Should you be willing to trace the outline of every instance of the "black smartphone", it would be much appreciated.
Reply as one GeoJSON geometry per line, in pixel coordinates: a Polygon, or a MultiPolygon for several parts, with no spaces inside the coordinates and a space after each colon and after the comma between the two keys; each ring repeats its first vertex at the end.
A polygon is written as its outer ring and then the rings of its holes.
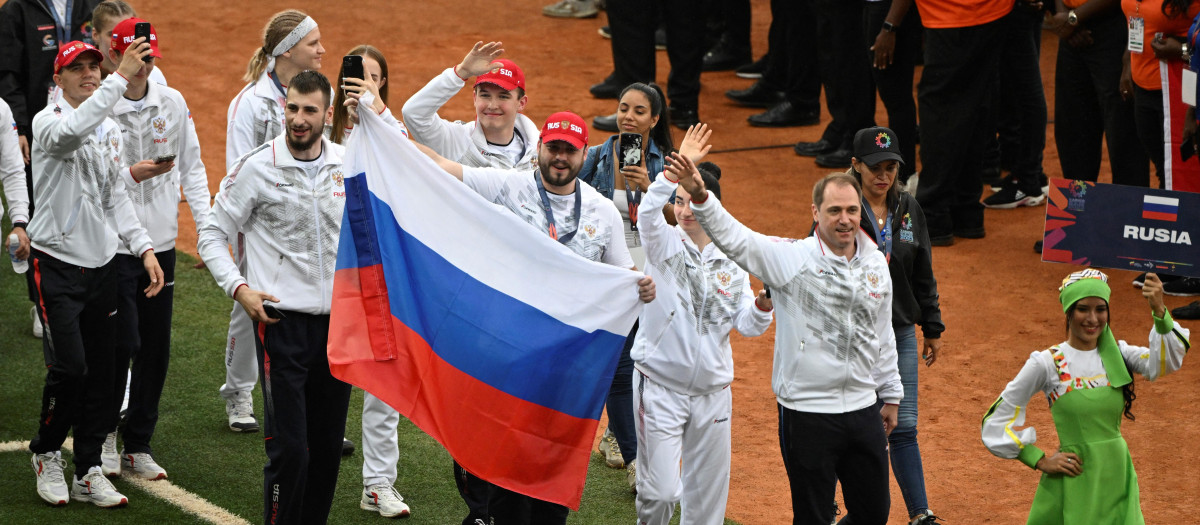
{"type": "Polygon", "coordinates": [[[363,57],[360,55],[347,55],[343,57],[342,70],[342,78],[348,78],[365,79],[364,74],[363,57]]]}
{"type": "Polygon", "coordinates": [[[160,156],[153,158],[154,162],[159,164],[173,161],[177,156],[174,154],[170,154],[166,155],[160,156]]]}
{"type": "Polygon", "coordinates": [[[1180,157],[1182,161],[1188,161],[1197,151],[1196,146],[1195,135],[1194,135],[1180,144],[1180,157]]]}
{"type": "Polygon", "coordinates": [[[267,303],[263,303],[263,308],[268,318],[278,320],[287,318],[284,314],[274,306],[267,303]]]}
{"type": "Polygon", "coordinates": [[[771,298],[771,291],[769,287],[764,286],[765,293],[765,297],[769,299],[771,298]]]}
{"type": "MultiPolygon", "coordinates": [[[[144,38],[146,43],[150,43],[151,33],[151,27],[149,22],[139,22],[135,24],[134,31],[134,38],[144,38]]],[[[149,54],[143,58],[143,61],[150,62],[152,58],[149,54]]]]}
{"type": "Polygon", "coordinates": [[[619,143],[619,168],[623,168],[630,165],[640,165],[642,161],[642,144],[643,136],[638,133],[624,132],[620,134],[619,143]]]}

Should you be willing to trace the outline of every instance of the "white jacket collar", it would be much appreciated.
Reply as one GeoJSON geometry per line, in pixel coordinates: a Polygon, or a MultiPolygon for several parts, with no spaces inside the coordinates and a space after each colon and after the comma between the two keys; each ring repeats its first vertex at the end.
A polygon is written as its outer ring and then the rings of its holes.
{"type": "MultiPolygon", "coordinates": [[[[273,166],[277,168],[290,167],[301,168],[300,164],[291,154],[286,141],[286,132],[271,140],[271,144],[273,159],[273,166]]],[[[335,148],[331,142],[323,136],[321,137],[323,152],[326,165],[338,165],[342,164],[342,156],[340,148],[335,148]]]]}

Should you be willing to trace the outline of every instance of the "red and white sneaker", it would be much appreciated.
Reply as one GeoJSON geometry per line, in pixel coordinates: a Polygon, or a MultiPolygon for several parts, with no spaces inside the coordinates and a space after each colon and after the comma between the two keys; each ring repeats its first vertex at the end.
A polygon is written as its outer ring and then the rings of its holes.
{"type": "Polygon", "coordinates": [[[107,508],[127,505],[128,501],[126,497],[117,491],[108,479],[103,474],[99,466],[91,467],[82,479],[75,477],[71,489],[71,499],[76,501],[89,502],[100,507],[107,508]]]}
{"type": "Polygon", "coordinates": [[[63,472],[65,463],[61,456],[61,452],[56,451],[51,453],[37,454],[32,455],[32,466],[37,479],[37,491],[40,497],[49,504],[56,506],[68,504],[68,491],[63,472]]]}

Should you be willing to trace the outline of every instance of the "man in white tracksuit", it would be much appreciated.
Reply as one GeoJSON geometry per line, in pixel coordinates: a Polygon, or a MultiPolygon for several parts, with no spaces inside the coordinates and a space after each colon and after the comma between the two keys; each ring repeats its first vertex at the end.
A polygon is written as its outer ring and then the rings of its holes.
{"type": "MultiPolygon", "coordinates": [[[[538,137],[541,129],[522,113],[528,101],[523,71],[510,60],[496,60],[503,52],[499,42],[477,42],[458,65],[445,70],[407,100],[403,106],[402,113],[410,138],[449,160],[467,167],[532,170],[537,167],[538,137]],[[438,116],[437,111],[465,86],[470,77],[476,77],[473,89],[473,101],[477,119],[470,122],[450,122],[438,116]]],[[[363,427],[364,467],[364,485],[371,479],[394,481],[399,457],[394,428],[399,415],[384,403],[367,393],[364,398],[363,427]]],[[[467,525],[487,516],[487,483],[471,475],[455,463],[454,470],[459,491],[471,511],[462,523],[467,525]]]]}
{"type": "MultiPolygon", "coordinates": [[[[251,59],[245,78],[249,82],[230,103],[227,116],[226,171],[231,171],[242,156],[277,137],[283,132],[286,88],[293,76],[304,70],[319,70],[324,52],[316,22],[300,11],[288,10],[275,15],[267,24],[262,45],[251,59]]],[[[252,390],[257,380],[258,372],[253,343],[253,324],[243,309],[235,302],[232,309],[225,351],[226,379],[218,392],[225,399],[229,429],[235,432],[255,432],[260,428],[253,414],[252,390]]],[[[240,266],[246,250],[244,236],[236,235],[230,238],[235,260],[240,266]]]]}
{"type": "Polygon", "coordinates": [[[799,241],[787,241],[760,235],[735,220],[707,190],[697,174],[682,178],[679,186],[692,196],[691,208],[710,237],[732,260],[762,280],[772,291],[780,313],[776,336],[772,383],[779,407],[780,443],[790,483],[795,524],[830,523],[836,484],[841,481],[847,514],[842,523],[886,524],[890,508],[889,476],[886,434],[896,427],[898,404],[903,396],[891,319],[891,282],[887,262],[870,237],[860,230],[861,190],[854,177],[842,173],[825,176],[814,186],[812,212],[818,234],[799,241]]]}
{"type": "Polygon", "coordinates": [[[29,445],[39,496],[52,505],[66,504],[68,496],[60,450],[69,432],[73,433],[75,473],[69,498],[103,507],[121,506],[129,500],[115,489],[101,471],[101,448],[108,430],[108,409],[114,396],[116,322],[111,318],[118,308],[115,256],[119,243],[138,255],[150,281],[143,291],[149,298],[162,290],[164,279],[149,237],[140,223],[120,178],[121,132],[116,123],[107,117],[152,48],[140,38],[133,41],[116,72],[100,82],[100,52],[92,45],[77,41],[64,45],[56,54],[54,80],[64,93],[59,101],[44,108],[33,118],[33,190],[38,209],[29,225],[32,253],[30,264],[38,315],[46,329],[43,346],[47,370],[38,431],[29,445]]]}
{"type": "MultiPolygon", "coordinates": [[[[26,230],[29,217],[28,192],[24,175],[24,165],[22,161],[16,124],[8,104],[0,98],[0,184],[3,188],[4,195],[9,207],[8,212],[13,229],[4,238],[4,249],[7,254],[8,247],[8,236],[17,235],[19,244],[17,255],[18,259],[27,260],[29,255],[29,240],[26,230]]],[[[0,203],[0,216],[4,213],[3,205],[0,203]]]]}
{"type": "MultiPolygon", "coordinates": [[[[110,412],[110,430],[102,454],[105,475],[116,476],[123,468],[144,479],[164,479],[168,474],[154,460],[150,445],[158,418],[158,409],[169,365],[180,189],[186,197],[197,228],[205,223],[210,207],[208,181],[193,120],[185,100],[180,92],[152,81],[159,52],[156,31],[151,27],[151,59],[131,78],[123,96],[114,108],[111,116],[118,124],[123,135],[122,178],[138,217],[150,236],[166,282],[163,291],[152,298],[139,297],[137,291],[146,286],[138,258],[126,250],[118,248],[117,266],[119,306],[116,321],[118,325],[116,392],[110,412]],[[118,460],[117,447],[117,423],[121,407],[122,384],[132,357],[130,403],[122,435],[124,446],[118,460]],[[163,156],[175,158],[158,162],[163,156]]],[[[109,53],[111,62],[119,62],[134,35],[136,24],[146,21],[128,17],[113,28],[109,53]]]]}
{"type": "Polygon", "coordinates": [[[199,234],[198,249],[216,283],[256,321],[256,350],[264,396],[267,464],[264,468],[264,523],[324,523],[329,514],[336,485],[351,386],[331,376],[327,355],[332,289],[345,197],[342,167],[343,148],[323,137],[322,132],[330,111],[330,85],[322,74],[305,70],[291,79],[285,101],[286,133],[245,155],[223,181],[209,217],[199,234]],[[245,275],[226,249],[231,239],[240,233],[246,237],[245,275]]]}
{"type": "MultiPolygon", "coordinates": [[[[733,360],[729,337],[732,328],[749,337],[764,334],[772,320],[772,300],[761,293],[758,298],[751,292],[750,275],[725,256],[708,238],[687,206],[690,196],[680,191],[673,204],[678,226],[669,226],[662,210],[676,193],[676,179],[684,171],[680,162],[674,162],[650,187],[638,209],[639,234],[646,252],[647,274],[655,278],[658,299],[644,307],[640,320],[641,326],[630,353],[635,366],[633,406],[638,446],[637,509],[639,525],[668,525],[677,502],[681,504],[681,525],[724,523],[730,473],[733,360]]],[[[705,185],[719,199],[719,168],[705,162],[705,185]]],[[[681,148],[686,156],[695,128],[688,133],[681,148]]]]}

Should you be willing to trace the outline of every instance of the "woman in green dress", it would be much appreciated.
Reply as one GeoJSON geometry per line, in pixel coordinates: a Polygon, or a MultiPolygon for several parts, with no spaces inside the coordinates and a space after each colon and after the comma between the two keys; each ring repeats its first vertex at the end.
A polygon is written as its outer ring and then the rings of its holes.
{"type": "Polygon", "coordinates": [[[1142,293],[1150,305],[1153,320],[1148,349],[1116,340],[1108,326],[1110,291],[1105,274],[1092,268],[1070,274],[1059,289],[1059,298],[1066,317],[1067,341],[1031,354],[1019,374],[1008,385],[983,418],[982,438],[987,449],[1000,458],[1015,459],[1043,473],[1026,523],[1041,525],[1120,525],[1143,524],[1137,479],[1127,445],[1120,432],[1122,416],[1131,419],[1134,395],[1131,371],[1152,381],[1178,369],[1189,346],[1189,331],[1172,320],[1164,305],[1161,280],[1148,273],[1142,293]],[[1024,424],[1027,402],[1039,391],[1047,397],[1060,443],[1059,450],[1047,454],[1035,445],[1038,436],[1033,428],[1016,429],[1024,424]]]}

